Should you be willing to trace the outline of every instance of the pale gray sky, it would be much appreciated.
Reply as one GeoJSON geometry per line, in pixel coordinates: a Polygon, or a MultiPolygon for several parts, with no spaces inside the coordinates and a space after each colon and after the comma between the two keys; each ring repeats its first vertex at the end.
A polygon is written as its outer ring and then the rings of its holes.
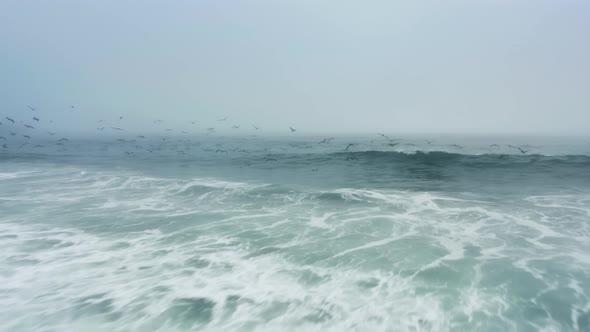
{"type": "Polygon", "coordinates": [[[45,118],[52,117],[59,129],[94,129],[97,118],[113,120],[123,115],[137,126],[148,126],[157,118],[169,119],[168,126],[180,126],[195,120],[202,128],[217,124],[215,119],[229,115],[231,122],[245,126],[255,123],[269,132],[296,127],[302,132],[333,132],[354,133],[378,131],[396,132],[515,133],[584,134],[590,129],[590,0],[375,1],[311,0],[224,1],[220,0],[185,1],[63,0],[41,1],[1,0],[0,5],[0,113],[19,117],[29,104],[36,106],[45,118]],[[77,106],[75,111],[66,110],[71,103],[77,106]]]}

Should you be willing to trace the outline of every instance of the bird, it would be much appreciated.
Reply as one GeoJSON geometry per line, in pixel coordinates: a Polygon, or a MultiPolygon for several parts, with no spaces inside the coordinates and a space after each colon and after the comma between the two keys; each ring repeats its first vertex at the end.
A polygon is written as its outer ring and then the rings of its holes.
{"type": "Polygon", "coordinates": [[[58,140],[58,142],[69,141],[69,139],[65,138],[60,138],[62,139],[58,140]]]}
{"type": "Polygon", "coordinates": [[[105,127],[101,127],[97,128],[98,131],[100,131],[104,130],[105,127]]]}
{"type": "Polygon", "coordinates": [[[237,129],[241,128],[240,127],[239,125],[233,125],[232,128],[237,129]]]}
{"type": "Polygon", "coordinates": [[[124,139],[117,139],[117,141],[123,142],[127,141],[124,139]]]}
{"type": "Polygon", "coordinates": [[[123,131],[124,129],[117,127],[110,127],[114,130],[123,131]]]}
{"type": "Polygon", "coordinates": [[[259,130],[259,127],[255,126],[257,125],[252,124],[252,125],[255,130],[259,130]]]}
{"type": "Polygon", "coordinates": [[[70,105],[70,109],[74,109],[76,107],[74,105],[70,105]]]}
{"type": "Polygon", "coordinates": [[[394,147],[400,144],[401,143],[388,143],[387,145],[391,146],[389,147],[394,147]]]}
{"type": "Polygon", "coordinates": [[[431,141],[427,139],[425,139],[426,143],[430,145],[432,144],[432,141],[431,141]]]}
{"type": "Polygon", "coordinates": [[[52,136],[53,136],[57,133],[53,132],[49,132],[48,130],[48,134],[52,136]]]}
{"type": "Polygon", "coordinates": [[[5,137],[1,136],[0,135],[0,139],[7,140],[5,137]]]}
{"type": "Polygon", "coordinates": [[[520,147],[517,147],[517,148],[522,154],[526,154],[529,150],[524,150],[520,147]]]}
{"type": "Polygon", "coordinates": [[[15,136],[17,133],[13,131],[10,132],[11,136],[15,136]]]}
{"type": "Polygon", "coordinates": [[[197,123],[194,121],[190,121],[191,124],[194,125],[197,123]]]}
{"type": "Polygon", "coordinates": [[[353,145],[357,145],[355,143],[351,143],[349,144],[348,144],[346,148],[345,147],[344,151],[348,151],[350,147],[355,146],[353,145]]]}
{"type": "Polygon", "coordinates": [[[318,144],[328,143],[335,138],[331,137],[330,138],[326,138],[319,142],[318,144]]]}
{"type": "Polygon", "coordinates": [[[463,147],[457,144],[452,144],[451,146],[461,149],[463,149],[463,147]]]}
{"type": "Polygon", "coordinates": [[[499,147],[499,145],[497,144],[491,144],[490,147],[499,147]]]}
{"type": "Polygon", "coordinates": [[[31,111],[35,111],[37,109],[28,105],[27,106],[31,111]]]}
{"type": "Polygon", "coordinates": [[[22,136],[28,139],[32,138],[28,135],[24,135],[22,136]]]}
{"type": "Polygon", "coordinates": [[[23,125],[27,128],[32,129],[36,129],[32,126],[27,124],[23,125]]]}
{"type": "Polygon", "coordinates": [[[140,135],[136,137],[144,139],[146,137],[142,135],[140,135]]]}
{"type": "Polygon", "coordinates": [[[14,124],[15,123],[14,119],[10,118],[11,117],[6,117],[5,119],[13,123],[14,124]]]}
{"type": "Polygon", "coordinates": [[[225,121],[229,118],[228,117],[224,117],[226,118],[219,119],[216,121],[225,121]]]}
{"type": "Polygon", "coordinates": [[[125,117],[123,116],[121,116],[120,115],[119,120],[121,120],[125,117]]]}
{"type": "Polygon", "coordinates": [[[390,138],[386,135],[381,133],[376,133],[379,135],[383,137],[391,142],[391,141],[395,141],[394,140],[390,138]]]}
{"type": "Polygon", "coordinates": [[[3,144],[3,148],[6,149],[8,148],[7,144],[3,144]]]}
{"type": "Polygon", "coordinates": [[[3,124],[0,120],[0,125],[4,125],[3,124]]]}
{"type": "Polygon", "coordinates": [[[33,120],[39,122],[39,118],[35,117],[33,117],[33,120]]]}
{"type": "Polygon", "coordinates": [[[292,132],[296,132],[296,129],[292,128],[294,127],[289,127],[291,131],[292,132]]]}

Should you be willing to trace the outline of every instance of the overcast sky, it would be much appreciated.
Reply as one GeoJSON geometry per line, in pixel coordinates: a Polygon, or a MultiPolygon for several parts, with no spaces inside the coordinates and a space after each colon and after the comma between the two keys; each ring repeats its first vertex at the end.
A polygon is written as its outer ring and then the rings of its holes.
{"type": "Polygon", "coordinates": [[[180,126],[194,120],[203,128],[216,125],[217,118],[229,116],[231,123],[247,127],[253,122],[268,132],[288,130],[291,125],[303,132],[359,132],[518,133],[579,134],[590,133],[590,0],[403,1],[281,0],[252,1],[194,0],[189,1],[59,0],[46,1],[0,0],[0,115],[25,116],[26,105],[36,106],[44,118],[52,118],[60,129],[94,129],[97,119],[113,120],[124,114],[127,126],[152,126],[152,119],[165,119],[169,126],[180,126]]]}

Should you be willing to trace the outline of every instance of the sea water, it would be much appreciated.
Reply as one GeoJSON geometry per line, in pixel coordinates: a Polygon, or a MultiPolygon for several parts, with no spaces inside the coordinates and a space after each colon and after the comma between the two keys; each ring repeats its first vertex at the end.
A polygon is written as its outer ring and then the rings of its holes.
{"type": "Polygon", "coordinates": [[[590,331],[590,143],[579,139],[562,141],[497,138],[439,138],[430,143],[416,137],[400,139],[395,147],[377,137],[339,137],[319,145],[324,137],[183,137],[167,139],[152,138],[124,140],[73,139],[58,146],[50,143],[0,150],[0,330],[5,331],[562,331],[590,331]],[[523,147],[525,154],[507,144],[523,147]]]}

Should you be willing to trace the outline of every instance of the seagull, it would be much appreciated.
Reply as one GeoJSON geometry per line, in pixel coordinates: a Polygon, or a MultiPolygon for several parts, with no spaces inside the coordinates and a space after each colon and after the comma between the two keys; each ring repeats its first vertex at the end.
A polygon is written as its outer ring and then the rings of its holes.
{"type": "Polygon", "coordinates": [[[289,127],[291,131],[292,132],[296,132],[296,129],[292,128],[294,127],[289,127]]]}
{"type": "Polygon", "coordinates": [[[391,141],[395,141],[394,140],[390,138],[386,135],[381,133],[376,133],[379,135],[383,137],[391,142],[391,141]]]}
{"type": "Polygon", "coordinates": [[[8,148],[7,144],[3,144],[3,148],[6,149],[8,148]]]}
{"type": "Polygon", "coordinates": [[[117,141],[123,142],[127,141],[124,139],[117,139],[117,141]]]}
{"type": "Polygon", "coordinates": [[[232,128],[237,129],[241,128],[240,127],[239,125],[233,125],[232,128]]]}
{"type": "Polygon", "coordinates": [[[229,118],[228,117],[224,117],[226,118],[219,119],[216,121],[225,121],[229,118]]]}
{"type": "Polygon", "coordinates": [[[194,125],[197,123],[194,121],[190,121],[191,124],[194,125]]]}
{"type": "Polygon", "coordinates": [[[387,145],[391,146],[389,147],[394,147],[400,144],[401,143],[388,143],[387,145]]]}
{"type": "Polygon", "coordinates": [[[14,124],[15,123],[14,119],[7,117],[5,119],[13,123],[14,124]]]}
{"type": "Polygon", "coordinates": [[[101,127],[97,128],[97,130],[101,131],[104,130],[105,127],[101,127]]]}
{"type": "Polygon", "coordinates": [[[144,139],[146,137],[142,135],[140,135],[136,137],[144,139]]]}
{"type": "Polygon", "coordinates": [[[124,129],[116,127],[110,127],[114,130],[123,131],[124,129]]]}
{"type": "Polygon", "coordinates": [[[524,150],[520,147],[517,147],[517,149],[523,154],[525,154],[530,151],[528,150],[524,150]]]}
{"type": "Polygon", "coordinates": [[[1,136],[0,135],[0,139],[7,140],[5,137],[1,136]]]}
{"type": "Polygon", "coordinates": [[[451,146],[461,149],[463,149],[463,147],[457,144],[452,144],[451,146]]]}
{"type": "Polygon", "coordinates": [[[344,151],[348,151],[350,147],[355,146],[353,145],[357,145],[355,143],[351,143],[349,144],[348,144],[346,148],[345,147],[344,151]]]}
{"type": "Polygon", "coordinates": [[[255,130],[259,130],[259,127],[255,126],[257,125],[252,124],[252,125],[255,130]]]}
{"type": "Polygon", "coordinates": [[[15,136],[16,134],[17,133],[12,131],[10,132],[11,136],[15,136]]]}
{"type": "Polygon", "coordinates": [[[32,138],[28,135],[24,135],[22,136],[29,139],[32,138]]]}
{"type": "Polygon", "coordinates": [[[35,111],[37,109],[28,105],[27,106],[31,111],[35,111]]]}
{"type": "Polygon", "coordinates": [[[62,139],[58,140],[58,142],[69,141],[69,139],[65,138],[60,138],[62,139]]]}
{"type": "Polygon", "coordinates": [[[499,147],[499,145],[497,144],[491,144],[490,147],[499,147]]]}
{"type": "Polygon", "coordinates": [[[33,117],[33,120],[39,122],[39,118],[35,117],[33,117]]]}
{"type": "Polygon", "coordinates": [[[153,123],[158,124],[163,122],[163,120],[154,120],[153,123]]]}
{"type": "Polygon", "coordinates": [[[319,142],[318,144],[328,143],[335,138],[331,137],[330,138],[326,138],[319,142]]]}
{"type": "Polygon", "coordinates": [[[76,107],[73,105],[71,105],[70,108],[73,109],[76,107]]]}
{"type": "Polygon", "coordinates": [[[54,132],[49,132],[48,130],[49,135],[53,136],[53,135],[57,134],[54,132]]]}
{"type": "Polygon", "coordinates": [[[430,145],[434,142],[427,139],[425,139],[426,143],[430,145]]]}
{"type": "Polygon", "coordinates": [[[33,126],[26,124],[24,126],[31,129],[35,129],[33,126]]]}

